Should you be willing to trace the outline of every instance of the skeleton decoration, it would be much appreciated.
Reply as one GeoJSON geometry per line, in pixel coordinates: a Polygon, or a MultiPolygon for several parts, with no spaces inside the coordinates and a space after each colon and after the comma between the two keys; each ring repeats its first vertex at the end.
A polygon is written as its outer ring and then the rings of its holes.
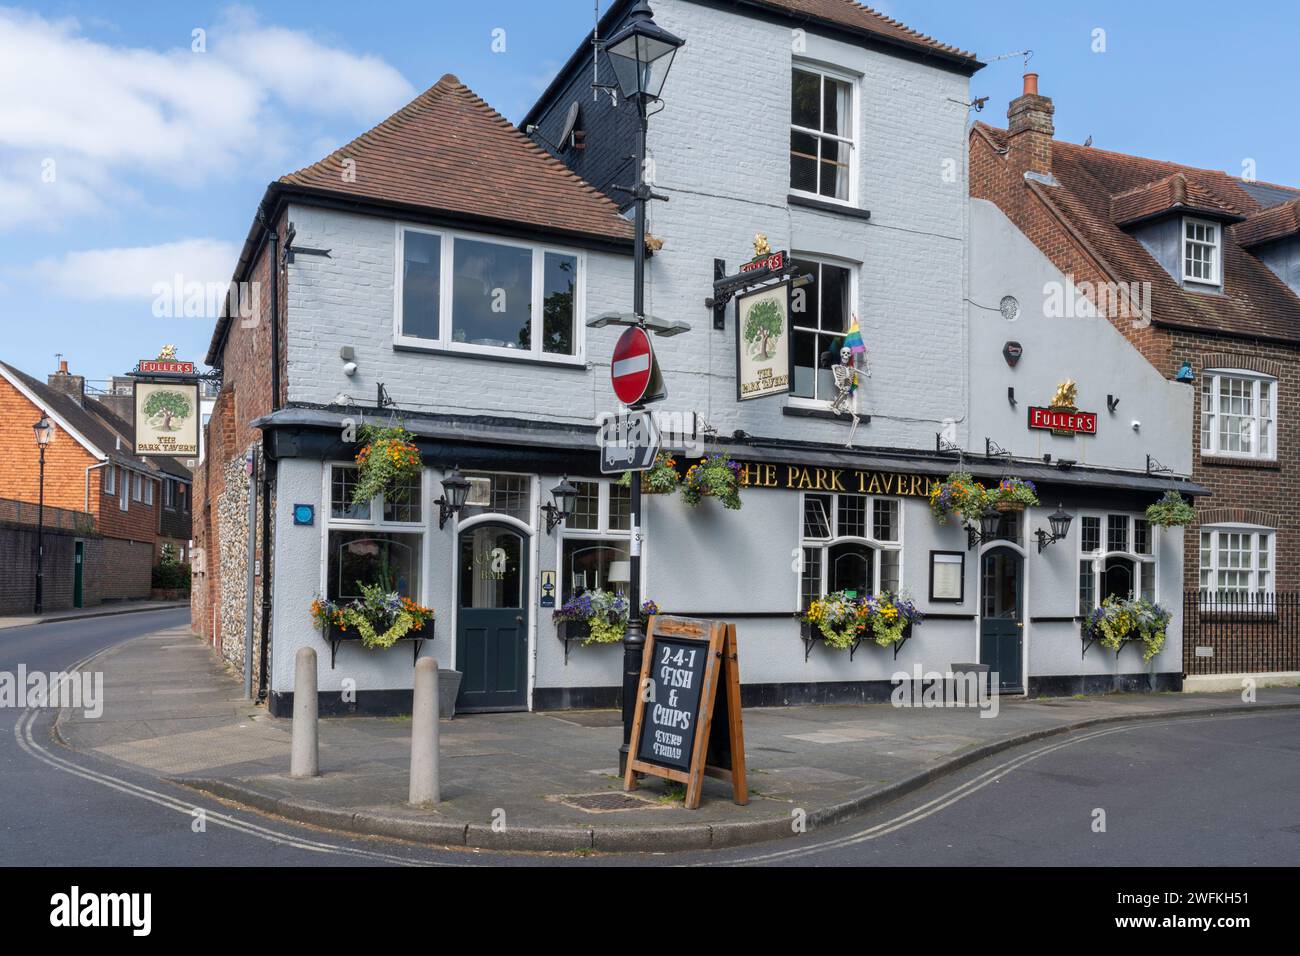
{"type": "Polygon", "coordinates": [[[861,418],[852,408],[850,403],[858,385],[858,372],[854,365],[853,351],[847,346],[840,349],[839,362],[832,366],[833,379],[836,390],[836,395],[831,404],[831,410],[837,415],[849,414],[853,420],[847,447],[852,447],[855,434],[861,418]]]}

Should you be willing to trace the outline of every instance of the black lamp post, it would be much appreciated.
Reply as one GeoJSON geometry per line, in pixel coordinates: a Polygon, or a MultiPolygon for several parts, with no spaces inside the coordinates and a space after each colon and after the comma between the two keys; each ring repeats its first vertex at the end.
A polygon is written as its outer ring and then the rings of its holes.
{"type": "Polygon", "coordinates": [[[548,535],[553,533],[553,529],[573,512],[579,490],[565,476],[557,486],[550,491],[554,502],[543,506],[542,510],[546,517],[546,527],[548,535]]]}
{"type": "Polygon", "coordinates": [[[974,547],[978,543],[982,543],[996,538],[1003,514],[992,505],[988,505],[981,513],[979,520],[979,526],[978,530],[972,527],[968,528],[968,549],[974,547]]]}
{"type": "Polygon", "coordinates": [[[1038,548],[1039,554],[1050,544],[1065,538],[1068,532],[1072,519],[1071,515],[1063,511],[1059,503],[1057,510],[1049,515],[1048,519],[1051,530],[1050,534],[1041,528],[1037,529],[1036,534],[1038,542],[1038,548]]]}
{"type": "Polygon", "coordinates": [[[439,521],[439,528],[443,528],[449,517],[459,514],[465,504],[470,486],[470,482],[462,476],[457,465],[449,476],[442,481],[443,493],[434,503],[438,505],[440,510],[439,521]]]}
{"type": "Polygon", "coordinates": [[[45,455],[46,448],[53,436],[53,426],[46,415],[32,426],[39,449],[39,490],[37,556],[35,578],[34,614],[40,615],[43,611],[43,517],[44,495],[45,455]]]}
{"type": "MultiPolygon", "coordinates": [[[[633,310],[639,324],[645,328],[644,289],[646,204],[653,194],[644,177],[647,127],[647,104],[658,100],[676,52],[686,42],[654,23],[647,0],[640,0],[630,12],[626,26],[607,41],[604,48],[623,96],[633,104],[637,114],[635,151],[636,163],[636,180],[632,193],[635,207],[634,238],[634,293],[633,310]]],[[[631,745],[631,732],[645,640],[640,614],[640,535],[641,493],[639,476],[634,476],[631,484],[630,507],[630,561],[628,589],[629,621],[624,640],[624,666],[622,696],[623,742],[620,748],[620,774],[625,768],[631,745]]]]}

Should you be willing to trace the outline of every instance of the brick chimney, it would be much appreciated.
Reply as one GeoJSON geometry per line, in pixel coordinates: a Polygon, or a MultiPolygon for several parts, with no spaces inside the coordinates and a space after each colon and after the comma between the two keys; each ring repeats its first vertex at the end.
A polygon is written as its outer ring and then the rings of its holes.
{"type": "Polygon", "coordinates": [[[61,360],[59,370],[47,377],[47,385],[69,396],[80,405],[84,405],[85,389],[85,380],[84,376],[70,374],[67,360],[61,360]]]}
{"type": "Polygon", "coordinates": [[[1009,146],[1009,157],[1026,171],[1044,176],[1050,176],[1052,171],[1052,142],[1054,134],[1053,116],[1054,108],[1052,100],[1038,93],[1038,74],[1026,73],[1023,78],[1024,84],[1023,93],[1009,104],[1008,112],[1009,146]]]}

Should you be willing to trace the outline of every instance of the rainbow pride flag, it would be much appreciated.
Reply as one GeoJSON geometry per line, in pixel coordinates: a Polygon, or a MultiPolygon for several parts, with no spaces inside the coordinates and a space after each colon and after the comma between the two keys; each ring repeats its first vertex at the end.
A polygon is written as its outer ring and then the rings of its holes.
{"type": "Polygon", "coordinates": [[[844,337],[844,347],[849,347],[854,354],[863,353],[867,351],[861,332],[858,319],[855,313],[852,317],[852,322],[844,337]]]}

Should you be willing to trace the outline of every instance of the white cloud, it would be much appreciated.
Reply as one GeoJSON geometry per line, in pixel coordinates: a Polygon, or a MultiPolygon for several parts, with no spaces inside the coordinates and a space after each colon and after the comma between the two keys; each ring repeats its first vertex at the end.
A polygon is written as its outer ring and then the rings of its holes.
{"type": "Polygon", "coordinates": [[[103,43],[86,37],[75,20],[55,20],[0,7],[0,170],[18,174],[5,180],[0,205],[0,228],[96,209],[101,194],[120,195],[119,185],[144,174],[193,184],[284,155],[295,117],[305,114],[373,123],[411,98],[415,92],[401,74],[380,59],[324,45],[305,33],[263,25],[239,9],[207,31],[205,52],[192,52],[189,47],[162,51],[103,43]],[[41,179],[42,163],[52,158],[60,170],[55,185],[41,179]]]}
{"type": "Polygon", "coordinates": [[[181,287],[193,283],[222,286],[230,282],[240,248],[235,243],[203,238],[183,240],[160,245],[79,251],[41,260],[30,267],[27,276],[47,286],[51,293],[69,298],[88,301],[116,300],[148,302],[158,297],[160,283],[170,289],[175,283],[181,287]]]}

